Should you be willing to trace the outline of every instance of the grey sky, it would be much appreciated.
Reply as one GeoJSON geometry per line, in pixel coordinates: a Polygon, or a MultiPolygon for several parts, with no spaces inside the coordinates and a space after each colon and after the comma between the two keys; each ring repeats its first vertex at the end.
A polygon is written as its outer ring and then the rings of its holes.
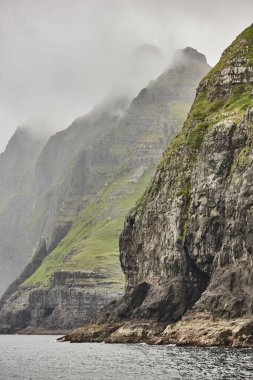
{"type": "Polygon", "coordinates": [[[125,89],[133,94],[150,79],[158,75],[162,68],[168,65],[175,49],[190,46],[196,48],[207,56],[208,61],[212,66],[217,62],[222,51],[242,30],[253,22],[253,0],[0,0],[0,151],[4,149],[8,139],[18,125],[28,124],[35,128],[39,126],[55,131],[67,127],[74,118],[85,113],[109,93],[120,92],[125,89]],[[150,44],[159,48],[162,54],[149,60],[145,55],[137,54],[139,45],[150,44]]]}

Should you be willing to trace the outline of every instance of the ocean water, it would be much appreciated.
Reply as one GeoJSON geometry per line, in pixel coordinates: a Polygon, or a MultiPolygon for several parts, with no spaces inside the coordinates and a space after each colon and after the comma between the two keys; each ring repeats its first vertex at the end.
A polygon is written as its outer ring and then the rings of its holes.
{"type": "Polygon", "coordinates": [[[159,346],[150,346],[143,344],[104,344],[88,343],[76,344],[56,342],[56,336],[42,336],[0,335],[0,380],[6,380],[13,379],[50,380],[66,379],[97,380],[111,379],[120,380],[141,380],[152,379],[156,380],[163,379],[169,380],[184,379],[194,380],[213,379],[217,380],[224,379],[253,379],[253,351],[245,349],[197,348],[191,347],[159,346]]]}

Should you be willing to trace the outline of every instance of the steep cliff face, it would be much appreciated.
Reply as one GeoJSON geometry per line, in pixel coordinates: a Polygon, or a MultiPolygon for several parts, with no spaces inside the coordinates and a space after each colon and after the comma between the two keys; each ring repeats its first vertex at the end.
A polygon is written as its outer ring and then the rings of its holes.
{"type": "Polygon", "coordinates": [[[0,154],[0,242],[0,294],[19,272],[26,261],[22,256],[20,248],[21,240],[26,248],[31,248],[25,239],[23,241],[23,228],[32,210],[32,181],[34,174],[36,161],[46,140],[46,136],[40,136],[33,133],[27,128],[18,128],[8,144],[4,152],[0,154]]]}
{"type": "MultiPolygon", "coordinates": [[[[46,240],[47,256],[31,276],[20,281],[15,293],[10,298],[10,291],[4,297],[6,302],[2,308],[0,319],[4,331],[15,331],[21,328],[29,327],[55,328],[58,324],[61,329],[69,328],[83,320],[87,319],[96,308],[122,292],[123,280],[118,258],[118,236],[123,226],[124,216],[140,196],[154,172],[155,164],[161,157],[163,151],[174,134],[180,130],[194,95],[195,87],[209,68],[204,57],[194,49],[188,48],[179,53],[173,66],[139,93],[125,112],[118,106],[117,110],[107,108],[94,122],[94,115],[85,117],[83,127],[74,125],[67,130],[51,138],[43,150],[37,162],[36,175],[34,189],[42,195],[36,200],[35,213],[36,221],[28,232],[36,230],[37,236],[46,240]],[[66,282],[57,283],[53,280],[62,272],[68,273],[66,282]],[[64,318],[60,317],[64,304],[69,305],[65,310],[73,310],[62,314],[64,318]],[[50,304],[51,313],[42,310],[50,304]],[[87,279],[87,272],[91,271],[94,274],[87,279]],[[61,161],[61,151],[67,152],[61,161]],[[78,151],[73,157],[73,147],[78,151]],[[78,275],[79,282],[73,280],[78,275]],[[44,302],[36,302],[37,297],[44,302]]],[[[28,269],[33,266],[33,259],[28,269]]]]}
{"type": "MultiPolygon", "coordinates": [[[[120,237],[120,255],[121,263],[126,279],[126,287],[125,296],[116,304],[95,319],[96,322],[122,322],[126,320],[151,320],[162,323],[172,323],[178,321],[184,315],[183,320],[169,327],[161,334],[142,325],[130,327],[124,326],[107,338],[108,341],[149,340],[150,336],[160,335],[159,339],[152,339],[157,343],[167,342],[183,344],[253,346],[253,262],[252,258],[253,230],[252,223],[253,211],[252,207],[253,197],[252,187],[253,175],[252,163],[253,157],[252,139],[253,127],[253,25],[250,25],[224,52],[220,61],[201,82],[198,88],[196,98],[181,133],[174,138],[157,169],[151,184],[137,205],[127,216],[123,232],[120,237]]],[[[85,329],[73,335],[73,339],[81,340],[88,333],[85,329]]]]}
{"type": "Polygon", "coordinates": [[[207,312],[222,317],[239,317],[252,314],[252,248],[252,178],[251,158],[253,89],[253,25],[241,34],[224,53],[219,63],[200,84],[195,101],[185,123],[184,129],[172,142],[157,170],[152,183],[139,204],[128,216],[120,239],[121,261],[126,277],[126,292],[130,295],[137,288],[145,285],[146,293],[140,305],[131,310],[125,309],[130,316],[154,318],[158,320],[175,321],[194,305],[194,310],[207,312]]]}

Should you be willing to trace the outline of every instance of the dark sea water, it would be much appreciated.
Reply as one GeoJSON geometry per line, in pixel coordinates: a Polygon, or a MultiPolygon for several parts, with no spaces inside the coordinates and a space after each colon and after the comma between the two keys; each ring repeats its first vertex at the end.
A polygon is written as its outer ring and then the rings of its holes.
{"type": "Polygon", "coordinates": [[[76,379],[93,380],[114,379],[118,380],[131,379],[143,380],[148,379],[188,379],[192,380],[199,379],[253,379],[253,350],[243,350],[212,348],[207,349],[195,348],[185,348],[170,346],[150,346],[143,344],[126,345],[122,344],[80,344],[60,343],[55,341],[56,336],[32,336],[10,335],[0,335],[0,380],[17,379],[30,379],[34,380],[47,379],[63,379],[69,380],[76,379]]]}

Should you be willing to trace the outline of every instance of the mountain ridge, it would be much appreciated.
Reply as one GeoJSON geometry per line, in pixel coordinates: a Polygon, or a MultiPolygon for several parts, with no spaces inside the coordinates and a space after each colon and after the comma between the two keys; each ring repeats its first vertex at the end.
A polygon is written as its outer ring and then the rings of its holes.
{"type": "MultiPolygon", "coordinates": [[[[54,212],[58,212],[57,223],[54,227],[53,237],[49,239],[43,233],[39,236],[45,239],[48,252],[41,264],[29,278],[25,279],[12,296],[8,295],[0,316],[2,326],[6,326],[4,331],[15,331],[26,328],[47,328],[56,329],[59,325],[65,329],[79,324],[90,315],[94,310],[123,290],[123,280],[118,261],[118,235],[122,227],[125,214],[141,194],[153,173],[155,166],[172,135],[181,129],[182,122],[193,98],[196,85],[209,68],[201,56],[189,56],[189,52],[183,52],[183,64],[169,68],[165,74],[149,85],[139,93],[116,124],[105,129],[105,134],[96,140],[93,144],[89,143],[87,149],[80,150],[69,166],[70,174],[63,178],[59,173],[54,174],[54,164],[57,168],[57,159],[51,164],[51,153],[45,154],[45,147],[37,166],[38,174],[35,184],[35,189],[48,188],[48,183],[53,185],[49,192],[39,200],[49,206],[41,208],[47,212],[46,219],[42,213],[41,223],[46,223],[45,232],[49,235],[54,218],[54,212]],[[61,207],[56,203],[49,203],[56,195],[61,207]],[[50,163],[46,179],[42,174],[50,163]],[[58,177],[64,179],[58,185],[58,177]],[[74,214],[72,218],[72,206],[74,214]]],[[[53,141],[64,135],[59,134],[47,143],[47,149],[58,152],[60,160],[62,150],[67,149],[73,130],[69,129],[65,134],[66,144],[59,143],[58,149],[53,141]]],[[[107,116],[103,116],[103,125],[106,127],[107,116]]],[[[77,146],[82,142],[78,136],[77,146]]],[[[64,169],[61,165],[60,169],[64,174],[64,169]]]]}

